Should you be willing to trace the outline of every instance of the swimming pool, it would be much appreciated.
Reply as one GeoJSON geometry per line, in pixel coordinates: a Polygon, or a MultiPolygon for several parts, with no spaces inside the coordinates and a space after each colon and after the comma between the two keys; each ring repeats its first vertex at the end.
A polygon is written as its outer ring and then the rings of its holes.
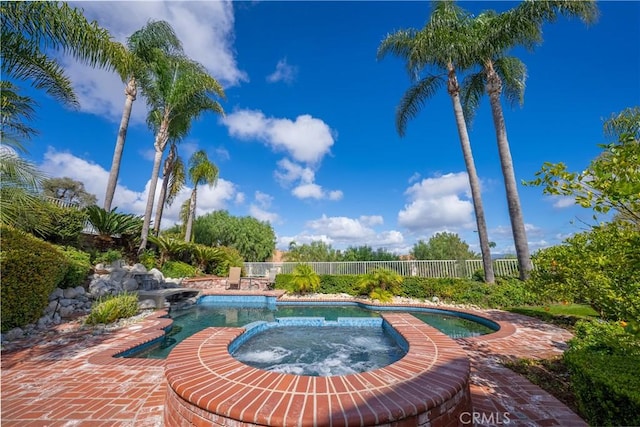
{"type": "Polygon", "coordinates": [[[162,339],[140,348],[130,350],[121,356],[126,357],[164,359],[178,343],[208,327],[242,327],[258,321],[274,322],[277,318],[294,317],[321,317],[328,321],[349,317],[380,317],[382,312],[402,312],[411,314],[426,323],[441,331],[452,338],[464,338],[492,333],[498,330],[499,326],[490,320],[466,313],[440,309],[388,306],[374,306],[352,301],[328,302],[276,301],[276,297],[260,296],[216,296],[201,296],[196,305],[187,309],[171,312],[173,326],[162,339]]]}

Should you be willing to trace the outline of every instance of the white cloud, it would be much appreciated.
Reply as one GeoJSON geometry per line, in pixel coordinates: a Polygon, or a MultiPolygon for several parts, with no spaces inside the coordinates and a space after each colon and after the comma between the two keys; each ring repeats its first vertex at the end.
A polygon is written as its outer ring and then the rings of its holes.
{"type": "MultiPolygon", "coordinates": [[[[84,183],[87,191],[97,196],[97,204],[102,207],[109,172],[97,164],[80,158],[68,152],[59,152],[50,147],[45,154],[40,169],[50,177],[60,177],[67,176],[84,183]]],[[[241,193],[237,193],[235,184],[220,178],[214,188],[203,186],[198,188],[198,194],[196,214],[199,216],[216,210],[225,209],[228,202],[238,198],[241,193]]],[[[150,182],[146,181],[143,191],[136,191],[121,185],[117,185],[112,206],[117,207],[119,212],[132,213],[138,215],[144,215],[149,189],[150,182]]],[[[178,222],[181,204],[190,197],[191,188],[185,187],[178,195],[172,205],[164,209],[162,227],[168,227],[178,222]]],[[[154,203],[155,208],[162,180],[160,178],[155,193],[156,199],[154,203]]]]}
{"type": "Polygon", "coordinates": [[[285,158],[279,161],[277,164],[280,170],[276,170],[275,175],[276,179],[283,185],[288,185],[298,180],[303,183],[312,183],[315,178],[315,173],[310,167],[304,167],[285,158]]]}
{"type": "Polygon", "coordinates": [[[408,179],[408,183],[411,184],[415,183],[416,182],[420,179],[421,175],[420,173],[416,172],[408,179]]]}
{"type": "Polygon", "coordinates": [[[249,210],[250,215],[261,221],[266,221],[272,224],[279,222],[279,218],[278,214],[269,211],[273,200],[273,196],[267,194],[260,191],[256,191],[254,195],[254,200],[255,202],[250,205],[249,210]]]}
{"type": "Polygon", "coordinates": [[[299,185],[292,190],[292,194],[296,197],[302,199],[312,198],[315,199],[322,199],[324,195],[323,192],[322,187],[318,185],[313,183],[303,184],[299,185]]]}
{"type": "Polygon", "coordinates": [[[300,115],[294,121],[284,118],[268,118],[261,111],[247,110],[238,110],[220,119],[228,128],[230,135],[241,139],[254,139],[263,141],[275,151],[285,151],[297,161],[310,164],[316,164],[327,154],[334,143],[334,137],[331,128],[321,120],[308,115],[300,115]]]}
{"type": "Polygon", "coordinates": [[[329,200],[338,201],[336,200],[341,200],[343,197],[343,192],[340,190],[334,190],[328,192],[328,196],[329,200]]]}
{"type": "Polygon", "coordinates": [[[553,207],[561,209],[570,207],[576,205],[575,198],[567,196],[558,196],[553,198],[554,200],[553,207]]]}
{"type": "Polygon", "coordinates": [[[297,71],[297,67],[289,65],[286,58],[282,58],[284,59],[279,60],[273,73],[267,76],[266,80],[271,83],[282,81],[288,84],[292,83],[296,77],[297,71]]]}
{"type": "Polygon", "coordinates": [[[411,231],[437,230],[446,227],[453,229],[473,227],[474,222],[472,202],[469,198],[469,185],[466,172],[452,173],[432,178],[426,178],[408,188],[405,193],[409,198],[409,202],[398,214],[398,223],[411,231]]]}
{"type": "MultiPolygon", "coordinates": [[[[88,19],[95,20],[103,27],[109,30],[117,41],[124,43],[129,36],[146,25],[149,20],[165,20],[172,26],[181,42],[187,56],[203,64],[212,75],[225,87],[233,86],[249,80],[246,74],[238,68],[233,47],[234,37],[234,24],[233,3],[229,1],[202,2],[152,1],[139,1],[123,2],[77,2],[73,5],[81,8],[88,19]]],[[[67,58],[64,62],[65,70],[73,82],[83,111],[109,118],[115,122],[120,120],[124,103],[124,84],[116,73],[87,67],[67,58]]],[[[131,120],[132,124],[144,123],[146,112],[144,98],[138,94],[138,100],[134,103],[131,120]]]]}
{"type": "Polygon", "coordinates": [[[245,201],[245,194],[241,192],[238,192],[236,195],[234,203],[238,205],[243,204],[245,201]]]}
{"type": "Polygon", "coordinates": [[[383,217],[379,215],[373,215],[369,216],[363,215],[359,217],[359,221],[363,224],[367,226],[369,226],[382,225],[384,222],[383,217]]]}

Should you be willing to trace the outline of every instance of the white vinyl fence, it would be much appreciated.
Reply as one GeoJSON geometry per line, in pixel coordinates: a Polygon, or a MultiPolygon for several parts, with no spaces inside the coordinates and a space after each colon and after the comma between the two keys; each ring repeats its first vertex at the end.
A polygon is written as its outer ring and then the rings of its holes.
{"type": "MultiPolygon", "coordinates": [[[[342,262],[304,262],[312,267],[317,274],[345,275],[352,275],[365,274],[377,268],[385,268],[396,272],[403,276],[412,276],[437,278],[450,277],[471,277],[473,273],[483,268],[481,260],[468,260],[464,261],[448,260],[411,260],[407,261],[364,261],[342,262]]],[[[291,273],[298,263],[294,262],[245,262],[244,267],[249,277],[267,277],[272,269],[285,274],[291,273]]],[[[518,266],[517,259],[498,259],[493,261],[494,267],[495,276],[518,276],[518,266]]]]}

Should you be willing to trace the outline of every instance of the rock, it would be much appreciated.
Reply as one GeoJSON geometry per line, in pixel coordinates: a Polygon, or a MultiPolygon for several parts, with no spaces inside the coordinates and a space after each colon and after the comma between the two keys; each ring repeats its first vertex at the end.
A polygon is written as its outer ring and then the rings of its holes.
{"type": "Polygon", "coordinates": [[[433,296],[435,297],[432,297],[431,301],[435,303],[438,303],[440,301],[438,297],[437,296],[433,296]]]}
{"type": "Polygon", "coordinates": [[[122,284],[123,290],[127,291],[128,292],[133,291],[138,289],[138,283],[134,278],[130,277],[126,279],[125,279],[123,283],[122,284]]]}
{"type": "Polygon", "coordinates": [[[156,282],[161,283],[165,281],[165,280],[164,276],[162,272],[156,268],[152,268],[152,269],[148,271],[148,274],[151,274],[153,278],[156,282]]]}
{"type": "Polygon", "coordinates": [[[138,308],[142,310],[147,309],[156,309],[157,307],[155,300],[151,299],[144,299],[146,300],[139,301],[138,304],[138,308]]]}
{"type": "Polygon", "coordinates": [[[119,268],[117,269],[113,269],[109,275],[108,274],[108,280],[116,285],[120,285],[121,282],[128,276],[128,272],[123,269],[119,268]]]}
{"type": "Polygon", "coordinates": [[[147,269],[146,268],[143,264],[137,263],[133,265],[130,270],[130,273],[135,274],[145,274],[147,273],[147,269]]]}
{"type": "Polygon", "coordinates": [[[64,295],[64,291],[60,288],[55,288],[53,292],[49,295],[49,301],[51,301],[62,298],[64,295]]]}
{"type": "Polygon", "coordinates": [[[76,288],[66,288],[63,290],[63,294],[64,298],[71,299],[76,298],[78,294],[76,290],[76,288]]]}
{"type": "Polygon", "coordinates": [[[76,310],[74,306],[66,306],[60,308],[59,313],[61,318],[70,318],[74,314],[76,310]]]}
{"type": "Polygon", "coordinates": [[[101,297],[109,293],[111,289],[110,283],[104,279],[101,278],[94,280],[90,283],[89,287],[89,291],[92,296],[97,297],[101,297]]]}
{"type": "Polygon", "coordinates": [[[82,286],[78,286],[74,288],[76,292],[76,297],[80,296],[84,296],[86,293],[86,291],[84,287],[82,286]]]}
{"type": "Polygon", "coordinates": [[[71,299],[65,298],[60,300],[60,306],[65,307],[73,306],[76,302],[74,299],[71,299]]]}
{"type": "Polygon", "coordinates": [[[9,341],[12,341],[23,337],[24,336],[24,332],[21,328],[17,327],[8,331],[5,335],[5,339],[9,341]]]}
{"type": "Polygon", "coordinates": [[[111,263],[111,268],[114,269],[122,269],[126,264],[124,260],[120,259],[118,260],[116,260],[111,263]]]}

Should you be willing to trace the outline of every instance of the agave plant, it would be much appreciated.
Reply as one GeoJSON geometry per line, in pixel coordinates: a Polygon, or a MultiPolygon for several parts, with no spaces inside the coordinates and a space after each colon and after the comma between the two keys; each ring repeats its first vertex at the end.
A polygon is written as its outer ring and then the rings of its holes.
{"type": "Polygon", "coordinates": [[[403,280],[402,276],[391,270],[383,268],[376,268],[376,269],[358,279],[357,285],[361,293],[366,294],[373,299],[377,299],[383,302],[387,302],[392,300],[393,296],[399,293],[403,280]]]}
{"type": "Polygon", "coordinates": [[[315,291],[317,290],[320,284],[320,278],[310,265],[306,264],[298,264],[293,271],[290,279],[289,284],[294,292],[302,294],[315,291]]]}

